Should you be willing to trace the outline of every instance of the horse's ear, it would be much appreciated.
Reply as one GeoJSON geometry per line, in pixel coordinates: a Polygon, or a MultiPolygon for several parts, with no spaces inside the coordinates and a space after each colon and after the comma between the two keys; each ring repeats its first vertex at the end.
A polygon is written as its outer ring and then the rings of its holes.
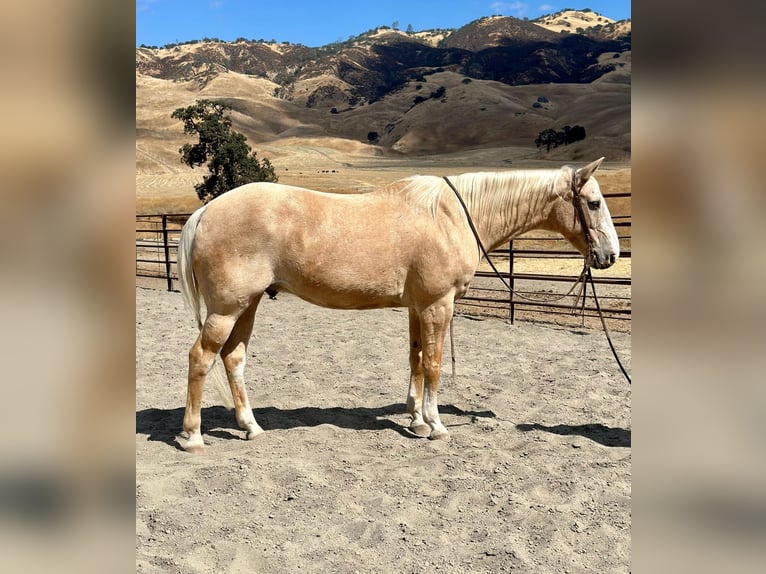
{"type": "Polygon", "coordinates": [[[576,170],[575,175],[576,181],[576,185],[577,189],[581,189],[584,185],[598,168],[602,162],[606,158],[602,157],[585,166],[576,170]]]}

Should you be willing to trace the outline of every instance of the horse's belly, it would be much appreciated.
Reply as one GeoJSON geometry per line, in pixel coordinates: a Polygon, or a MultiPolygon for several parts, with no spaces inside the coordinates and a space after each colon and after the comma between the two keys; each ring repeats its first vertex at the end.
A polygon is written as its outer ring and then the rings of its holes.
{"type": "Polygon", "coordinates": [[[374,297],[364,293],[328,293],[306,292],[299,292],[294,293],[306,301],[323,307],[335,309],[355,309],[359,310],[370,309],[376,309],[390,307],[400,307],[404,305],[401,297],[383,296],[375,295],[374,297]]]}
{"type": "Polygon", "coordinates": [[[275,283],[276,289],[290,292],[307,301],[320,306],[338,309],[370,309],[388,307],[397,307],[406,305],[404,298],[404,274],[392,273],[390,269],[386,271],[354,268],[344,270],[343,266],[338,266],[331,269],[312,268],[303,270],[299,273],[285,273],[275,283]]]}

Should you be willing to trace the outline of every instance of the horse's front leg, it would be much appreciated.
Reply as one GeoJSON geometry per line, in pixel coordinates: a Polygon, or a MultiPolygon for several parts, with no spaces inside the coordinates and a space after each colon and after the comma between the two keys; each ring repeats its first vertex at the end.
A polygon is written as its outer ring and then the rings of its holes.
{"type": "Polygon", "coordinates": [[[423,420],[431,429],[429,438],[436,440],[449,440],[449,433],[440,420],[437,397],[442,361],[443,345],[454,307],[453,297],[445,298],[421,311],[420,318],[423,350],[422,351],[422,364],[424,379],[422,406],[423,420]]]}
{"type": "Polygon", "coordinates": [[[424,422],[422,408],[423,384],[424,376],[422,362],[422,345],[420,321],[420,316],[414,308],[409,307],[409,337],[410,344],[409,351],[410,373],[410,380],[407,398],[407,410],[412,418],[409,428],[415,434],[419,436],[429,436],[432,428],[424,422]]]}

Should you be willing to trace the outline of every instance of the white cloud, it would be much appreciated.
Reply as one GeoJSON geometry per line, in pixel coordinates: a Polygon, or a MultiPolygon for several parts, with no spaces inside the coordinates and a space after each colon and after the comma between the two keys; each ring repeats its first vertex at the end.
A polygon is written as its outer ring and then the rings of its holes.
{"type": "Polygon", "coordinates": [[[491,4],[490,7],[494,12],[501,13],[511,13],[513,16],[520,17],[526,16],[529,10],[529,6],[527,3],[518,1],[512,2],[502,2],[498,1],[491,4]]]}
{"type": "Polygon", "coordinates": [[[541,4],[538,8],[538,9],[541,13],[545,14],[553,12],[556,8],[556,7],[550,4],[541,4]]]}

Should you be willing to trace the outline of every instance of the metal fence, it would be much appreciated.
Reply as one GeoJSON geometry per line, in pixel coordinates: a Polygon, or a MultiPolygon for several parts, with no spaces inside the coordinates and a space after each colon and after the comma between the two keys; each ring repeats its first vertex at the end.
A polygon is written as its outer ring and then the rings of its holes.
{"type": "MultiPolygon", "coordinates": [[[[571,315],[574,297],[556,301],[549,300],[566,292],[578,277],[583,258],[560,236],[538,232],[519,237],[511,241],[507,248],[499,249],[491,253],[493,262],[515,293],[510,293],[487,266],[482,265],[476,274],[469,291],[458,303],[456,310],[464,314],[503,316],[513,321],[517,318],[542,318],[553,315],[559,318],[571,315]]],[[[162,286],[170,291],[176,290],[178,278],[176,263],[178,242],[182,226],[190,214],[136,215],[136,269],[137,285],[152,287],[162,286]]],[[[631,245],[631,215],[617,213],[613,218],[621,244],[622,274],[594,272],[594,282],[599,286],[598,301],[606,318],[623,322],[631,319],[631,275],[630,271],[631,245]]],[[[586,296],[584,303],[584,317],[596,317],[596,308],[592,293],[586,296]]],[[[630,198],[630,192],[605,194],[606,199],[630,198]]]]}
{"type": "Polygon", "coordinates": [[[173,291],[178,278],[176,262],[178,241],[182,227],[190,214],[159,214],[155,215],[136,215],[136,270],[137,284],[139,278],[144,279],[147,286],[155,286],[160,280],[168,291],[173,291]]]}

